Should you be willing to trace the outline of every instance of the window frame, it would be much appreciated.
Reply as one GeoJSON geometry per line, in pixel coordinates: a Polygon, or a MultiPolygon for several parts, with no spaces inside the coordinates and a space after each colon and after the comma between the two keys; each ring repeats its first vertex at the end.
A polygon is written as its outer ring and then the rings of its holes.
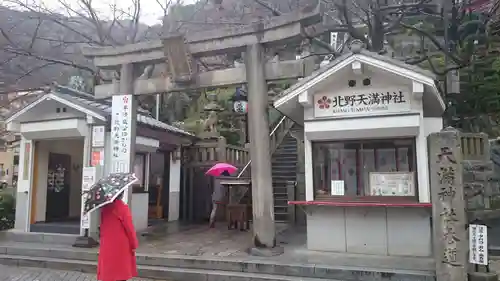
{"type": "Polygon", "coordinates": [[[135,168],[136,164],[135,161],[139,156],[142,160],[142,178],[138,178],[139,180],[137,183],[133,184],[133,190],[135,193],[139,193],[146,192],[145,182],[146,170],[146,159],[147,161],[146,153],[136,152],[134,157],[133,170],[135,173],[135,168]]]}
{"type": "MultiPolygon", "coordinates": [[[[417,150],[416,148],[417,142],[416,137],[402,137],[398,138],[385,138],[363,139],[329,140],[311,141],[312,174],[313,190],[314,201],[356,202],[384,202],[388,203],[393,202],[418,202],[419,198],[417,150]],[[408,171],[413,172],[414,182],[414,194],[407,196],[394,196],[366,195],[366,187],[364,171],[359,171],[359,166],[364,164],[362,159],[360,162],[360,153],[362,158],[363,149],[371,149],[362,147],[367,144],[376,146],[376,143],[391,142],[395,141],[408,141],[409,145],[393,145],[392,147],[396,148],[395,157],[397,166],[398,160],[398,149],[403,148],[409,148],[408,171]],[[339,150],[346,149],[346,144],[355,148],[356,152],[356,194],[363,194],[361,195],[347,195],[347,188],[345,195],[331,195],[331,186],[325,194],[318,194],[318,185],[326,180],[322,179],[318,182],[316,178],[317,174],[316,165],[316,159],[319,147],[326,144],[340,144],[339,150]]],[[[323,167],[332,170],[331,165],[324,165],[323,167]]],[[[373,148],[375,151],[382,148],[373,148]]],[[[376,158],[374,161],[377,162],[376,158]]]]}

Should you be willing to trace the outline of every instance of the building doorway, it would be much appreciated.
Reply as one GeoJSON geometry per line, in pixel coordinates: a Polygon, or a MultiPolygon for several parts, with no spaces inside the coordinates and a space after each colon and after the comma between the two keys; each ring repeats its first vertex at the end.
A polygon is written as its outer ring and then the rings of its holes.
{"type": "Polygon", "coordinates": [[[60,221],[69,217],[70,188],[71,160],[71,156],[67,154],[49,153],[47,180],[47,187],[46,222],[51,222],[60,221]]]}
{"type": "Polygon", "coordinates": [[[30,232],[36,232],[49,233],[80,234],[81,193],[82,171],[83,162],[84,142],[84,138],[66,138],[64,139],[36,140],[34,155],[33,190],[31,210],[31,219],[30,232]]]}

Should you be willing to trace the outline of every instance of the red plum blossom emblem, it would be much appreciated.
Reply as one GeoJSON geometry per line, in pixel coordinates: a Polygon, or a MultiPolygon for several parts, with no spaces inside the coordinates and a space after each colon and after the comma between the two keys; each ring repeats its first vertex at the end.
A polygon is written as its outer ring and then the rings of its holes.
{"type": "Polygon", "coordinates": [[[319,109],[326,109],[330,108],[331,100],[332,99],[325,97],[327,96],[324,96],[317,101],[319,109]]]}

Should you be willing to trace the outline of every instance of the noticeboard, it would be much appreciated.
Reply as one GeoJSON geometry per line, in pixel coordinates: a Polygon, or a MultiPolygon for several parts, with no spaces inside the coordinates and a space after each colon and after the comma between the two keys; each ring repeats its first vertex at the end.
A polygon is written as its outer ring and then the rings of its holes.
{"type": "Polygon", "coordinates": [[[370,196],[415,196],[415,181],[414,172],[370,172],[370,196]]]}

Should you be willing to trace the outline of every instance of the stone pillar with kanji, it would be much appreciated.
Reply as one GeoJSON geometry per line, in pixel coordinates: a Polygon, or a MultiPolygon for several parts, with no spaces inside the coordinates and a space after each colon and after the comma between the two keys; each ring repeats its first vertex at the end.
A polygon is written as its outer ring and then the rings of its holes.
{"type": "Polygon", "coordinates": [[[428,138],[429,154],[430,181],[432,204],[432,219],[434,235],[434,256],[436,267],[436,281],[463,281],[467,280],[467,253],[468,251],[466,229],[467,222],[466,215],[466,203],[464,199],[463,176],[463,159],[461,144],[461,136],[460,132],[453,128],[446,128],[440,132],[431,134],[428,138]]]}

